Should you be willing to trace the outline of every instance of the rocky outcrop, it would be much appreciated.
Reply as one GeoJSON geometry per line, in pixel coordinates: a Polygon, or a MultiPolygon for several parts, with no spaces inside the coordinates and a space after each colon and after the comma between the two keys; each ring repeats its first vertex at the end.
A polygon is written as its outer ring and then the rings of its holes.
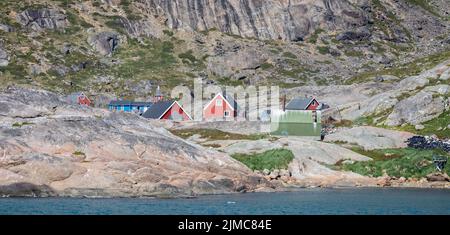
{"type": "Polygon", "coordinates": [[[46,29],[54,30],[58,29],[62,29],[68,26],[69,22],[68,23],[67,17],[64,13],[58,10],[54,9],[47,9],[43,8],[41,9],[27,9],[17,15],[16,19],[18,23],[25,27],[29,28],[33,30],[38,31],[46,29]]]}
{"type": "Polygon", "coordinates": [[[267,56],[262,53],[256,49],[244,48],[240,48],[235,45],[233,49],[229,48],[224,51],[220,44],[216,46],[216,55],[212,56],[208,58],[208,70],[213,74],[219,77],[229,77],[233,78],[237,80],[244,79],[254,74],[256,69],[258,68],[267,60],[267,56]],[[240,73],[236,73],[237,70],[240,73]]]}
{"type": "Polygon", "coordinates": [[[442,97],[434,97],[432,92],[421,91],[417,94],[401,101],[396,105],[392,113],[387,117],[386,124],[390,126],[397,126],[406,123],[416,125],[432,119],[438,116],[443,113],[448,106],[448,101],[442,97]]]}
{"type": "Polygon", "coordinates": [[[445,173],[435,172],[437,173],[431,173],[426,176],[426,179],[431,182],[438,181],[443,181],[450,182],[450,177],[445,173]]]}
{"type": "Polygon", "coordinates": [[[105,56],[111,56],[114,51],[119,47],[120,41],[120,37],[118,33],[112,32],[100,32],[89,36],[88,41],[88,42],[100,55],[105,56]]]}
{"type": "Polygon", "coordinates": [[[120,17],[122,18],[117,19],[116,22],[122,26],[130,37],[134,38],[145,37],[155,38],[159,38],[162,36],[163,32],[162,28],[154,22],[149,20],[130,20],[126,18],[120,17]]]}
{"type": "Polygon", "coordinates": [[[0,24],[0,30],[6,32],[13,32],[14,30],[14,28],[6,24],[0,24]]]}
{"type": "Polygon", "coordinates": [[[366,126],[362,126],[343,130],[339,130],[335,133],[326,136],[325,139],[326,141],[335,142],[339,141],[342,142],[346,142],[352,144],[356,144],[366,150],[380,149],[391,148],[403,148],[408,145],[404,142],[413,136],[412,133],[400,131],[388,130],[381,128],[372,127],[366,126]]]}
{"type": "Polygon", "coordinates": [[[225,154],[187,142],[174,136],[164,129],[153,126],[150,122],[132,114],[110,113],[109,111],[69,105],[57,95],[48,92],[14,88],[10,88],[0,94],[0,195],[19,196],[185,196],[258,190],[271,186],[263,177],[255,175],[246,167],[225,154]]]}
{"type": "Polygon", "coordinates": [[[0,45],[0,67],[3,67],[8,65],[9,64],[9,60],[10,58],[6,50],[3,49],[1,43],[0,45]]]}
{"type": "Polygon", "coordinates": [[[368,83],[339,86],[329,86],[317,87],[307,86],[290,89],[286,91],[288,98],[300,95],[314,95],[317,99],[330,105],[332,107],[323,112],[325,118],[331,117],[336,120],[356,120],[361,117],[367,117],[372,118],[375,124],[385,124],[391,126],[397,126],[405,123],[415,125],[421,124],[437,117],[450,108],[450,101],[448,97],[450,93],[450,87],[446,82],[447,75],[450,71],[449,65],[450,61],[446,60],[432,68],[414,76],[410,76],[403,79],[390,77],[387,81],[369,82],[368,83]],[[398,82],[392,82],[397,80],[401,80],[398,82]]]}
{"type": "Polygon", "coordinates": [[[368,30],[365,28],[362,29],[357,31],[348,31],[341,33],[335,37],[337,38],[336,39],[340,41],[360,41],[369,39],[371,35],[369,30],[368,30]]]}
{"type": "Polygon", "coordinates": [[[265,39],[280,39],[290,41],[301,41],[316,29],[320,27],[331,30],[348,28],[365,25],[368,21],[368,15],[360,8],[355,7],[350,1],[330,0],[317,1],[309,0],[284,0],[280,1],[266,0],[251,0],[247,1],[231,0],[222,0],[218,1],[212,0],[192,1],[174,0],[142,0],[138,1],[152,14],[160,18],[172,29],[204,31],[217,29],[223,32],[246,37],[265,39]]]}

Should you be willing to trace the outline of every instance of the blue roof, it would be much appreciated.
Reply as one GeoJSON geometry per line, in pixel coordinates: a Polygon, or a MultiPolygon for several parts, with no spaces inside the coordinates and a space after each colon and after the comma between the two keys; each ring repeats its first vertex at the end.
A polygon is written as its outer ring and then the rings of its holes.
{"type": "Polygon", "coordinates": [[[149,107],[153,105],[153,103],[151,102],[139,102],[123,100],[114,100],[116,101],[112,101],[108,104],[111,106],[147,106],[149,107]]]}

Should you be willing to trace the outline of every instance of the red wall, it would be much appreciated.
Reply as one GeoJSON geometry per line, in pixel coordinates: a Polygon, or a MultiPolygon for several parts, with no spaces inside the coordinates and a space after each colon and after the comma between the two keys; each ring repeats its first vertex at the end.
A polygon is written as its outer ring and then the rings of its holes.
{"type": "Polygon", "coordinates": [[[230,117],[234,117],[236,116],[235,113],[232,108],[222,97],[223,96],[217,96],[203,111],[203,118],[206,119],[223,118],[224,116],[224,112],[226,111],[230,112],[230,117]],[[222,100],[222,106],[216,106],[216,100],[222,100]]]}
{"type": "Polygon", "coordinates": [[[316,102],[318,101],[314,99],[313,102],[315,102],[315,105],[312,104],[312,101],[311,103],[308,107],[307,110],[317,110],[318,106],[319,106],[319,102],[316,102]]]}
{"type": "Polygon", "coordinates": [[[78,103],[81,105],[83,105],[90,106],[91,102],[87,97],[83,98],[79,97],[78,99],[78,103]]]}
{"type": "Polygon", "coordinates": [[[183,120],[190,120],[189,116],[185,113],[177,103],[175,103],[162,117],[161,119],[170,119],[172,120],[174,116],[171,115],[176,114],[177,114],[181,115],[183,120]]]}

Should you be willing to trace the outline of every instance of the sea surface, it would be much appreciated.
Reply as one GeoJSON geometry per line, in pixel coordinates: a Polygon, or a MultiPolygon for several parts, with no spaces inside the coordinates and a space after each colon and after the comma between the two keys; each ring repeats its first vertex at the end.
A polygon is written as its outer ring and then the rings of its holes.
{"type": "Polygon", "coordinates": [[[194,214],[199,215],[204,214],[247,215],[284,215],[291,214],[295,215],[304,214],[309,215],[338,214],[351,215],[358,214],[385,215],[389,214],[426,215],[445,214],[450,216],[450,189],[393,189],[377,188],[329,189],[317,188],[315,189],[303,189],[293,192],[259,193],[202,196],[189,199],[166,199],[132,198],[99,199],[85,198],[0,198],[0,214],[14,214],[27,215],[31,214],[70,215],[86,214],[105,215],[127,215],[131,214],[158,215],[194,214]]]}

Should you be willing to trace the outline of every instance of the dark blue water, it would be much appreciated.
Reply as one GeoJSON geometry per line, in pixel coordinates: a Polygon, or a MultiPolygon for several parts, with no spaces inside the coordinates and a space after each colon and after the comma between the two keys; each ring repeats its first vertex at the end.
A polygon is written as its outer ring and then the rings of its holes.
{"type": "Polygon", "coordinates": [[[279,214],[306,214],[310,215],[327,214],[374,214],[378,215],[391,214],[418,214],[422,215],[431,214],[450,214],[450,190],[428,189],[386,189],[375,188],[371,189],[304,189],[294,192],[266,193],[253,193],[226,195],[204,196],[192,199],[102,199],[64,198],[0,198],[0,214],[50,214],[54,215],[69,214],[112,214],[116,215],[137,214],[165,215],[170,214],[266,214],[274,215],[279,214]]]}

